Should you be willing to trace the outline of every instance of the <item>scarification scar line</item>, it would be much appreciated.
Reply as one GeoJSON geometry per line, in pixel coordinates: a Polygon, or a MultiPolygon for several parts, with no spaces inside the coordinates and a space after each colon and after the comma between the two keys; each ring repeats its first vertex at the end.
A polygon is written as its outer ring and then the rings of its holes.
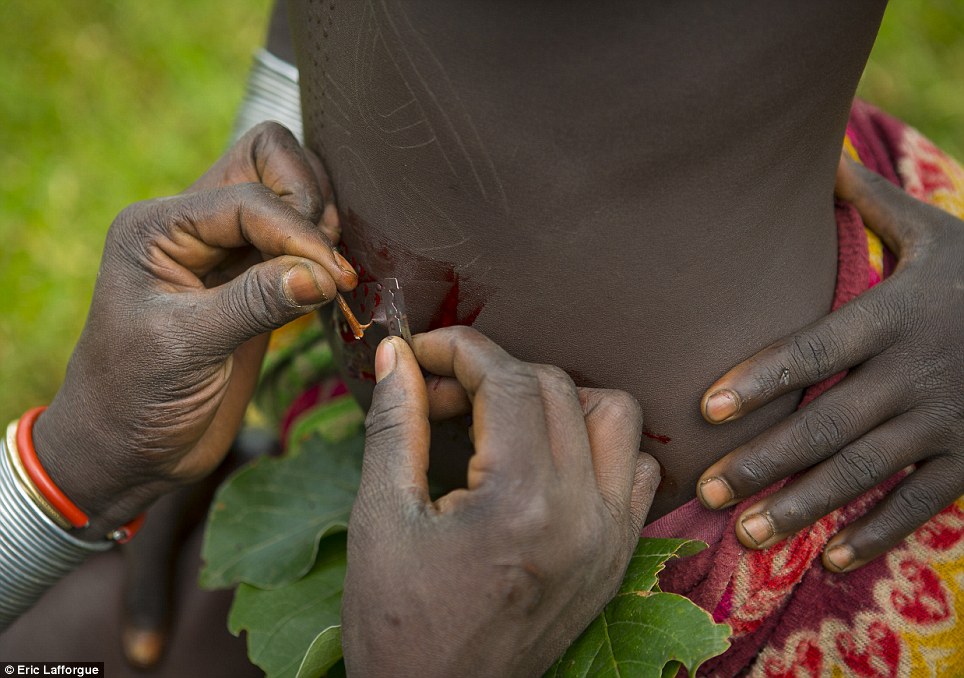
{"type": "MultiPolygon", "coordinates": [[[[326,89],[324,93],[327,99],[336,109],[338,113],[350,124],[353,120],[345,111],[341,102],[335,99],[332,95],[330,91],[326,89]]],[[[346,104],[351,107],[351,100],[341,85],[331,77],[330,73],[326,72],[325,77],[326,81],[330,83],[336,90],[346,104]]]]}
{"type": "Polygon", "coordinates": [[[406,187],[420,198],[423,203],[428,205],[437,215],[443,219],[453,228],[454,228],[463,239],[467,237],[463,228],[440,208],[434,199],[424,193],[407,177],[403,177],[402,182],[406,187]]]}
{"type": "Polygon", "coordinates": [[[393,117],[394,116],[405,108],[417,103],[417,101],[413,98],[407,102],[400,105],[391,111],[383,114],[382,113],[378,113],[379,116],[385,118],[393,117]]]}
{"type": "MultiPolygon", "coordinates": [[[[432,101],[443,122],[450,132],[463,155],[463,159],[467,162],[476,181],[478,187],[485,199],[489,199],[488,193],[472,159],[459,132],[447,112],[440,104],[437,96],[410,56],[405,49],[401,50],[411,70],[422,84],[422,89],[432,101]]],[[[406,14],[400,9],[402,15],[416,39],[436,65],[440,66],[440,63],[428,46],[411,25],[406,14]]],[[[404,45],[399,29],[390,13],[382,0],[383,15],[394,33],[399,45],[404,45]]],[[[443,69],[442,75],[451,87],[451,83],[443,69]]],[[[392,54],[393,61],[397,64],[392,54]]]]}
{"type": "MultiPolygon", "coordinates": [[[[400,7],[399,12],[418,42],[420,42],[428,55],[435,63],[442,76],[448,84],[453,96],[459,103],[465,120],[476,140],[482,157],[487,165],[497,186],[504,211],[508,214],[508,201],[504,186],[492,160],[485,147],[471,116],[464,112],[464,107],[456,89],[443,66],[420,32],[416,30],[404,9],[400,7]]],[[[485,195],[485,190],[482,184],[481,179],[476,171],[474,162],[469,157],[468,159],[481,189],[485,195]]],[[[461,147],[461,137],[456,133],[458,139],[461,147]]]]}
{"type": "MultiPolygon", "coordinates": [[[[386,51],[400,77],[411,95],[411,99],[397,108],[396,111],[413,104],[422,118],[415,122],[394,130],[387,129],[377,123],[373,117],[367,114],[362,106],[356,106],[361,119],[384,134],[392,134],[424,124],[431,135],[431,139],[413,144],[400,144],[385,140],[386,146],[398,150],[407,150],[425,147],[437,141],[437,135],[430,122],[414,91],[405,76],[400,65],[391,50],[386,51]]],[[[374,54],[380,41],[385,42],[384,35],[378,24],[374,10],[369,2],[369,7],[372,18],[371,24],[375,27],[370,33],[370,39],[366,42],[361,35],[356,44],[356,54],[360,55],[364,52],[368,56],[367,60],[358,59],[357,63],[369,65],[375,62],[374,54]],[[366,49],[361,46],[367,42],[370,43],[366,49]]],[[[440,150],[453,175],[458,176],[457,171],[439,143],[440,150]]],[[[361,73],[356,73],[356,80],[363,80],[361,73]]],[[[374,116],[385,118],[382,114],[375,112],[374,116]]],[[[356,100],[360,100],[360,93],[356,92],[356,100]]]]}

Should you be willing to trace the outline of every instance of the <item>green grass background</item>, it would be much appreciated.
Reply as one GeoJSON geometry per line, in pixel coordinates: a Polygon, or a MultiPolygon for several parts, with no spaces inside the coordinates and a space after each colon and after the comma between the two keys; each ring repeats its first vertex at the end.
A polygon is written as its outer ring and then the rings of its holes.
{"type": "MultiPolygon", "coordinates": [[[[223,151],[253,50],[262,42],[271,0],[216,0],[88,1],[35,0],[0,3],[0,214],[0,422],[8,421],[30,406],[49,401],[58,387],[72,346],[82,328],[106,230],[119,209],[136,200],[176,193],[200,175],[223,151]]],[[[959,158],[964,157],[964,3],[959,0],[893,0],[859,93],[918,127],[959,158]]]]}

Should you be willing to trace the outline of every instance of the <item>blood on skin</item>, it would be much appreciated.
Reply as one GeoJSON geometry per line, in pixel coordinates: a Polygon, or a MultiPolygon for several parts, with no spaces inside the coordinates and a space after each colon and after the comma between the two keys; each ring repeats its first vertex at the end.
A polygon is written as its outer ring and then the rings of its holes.
{"type": "Polygon", "coordinates": [[[446,280],[452,285],[430,321],[429,330],[456,325],[471,326],[484,308],[484,303],[480,303],[464,316],[460,318],[458,314],[458,308],[461,301],[459,275],[451,268],[446,275],[446,280]]]}
{"type": "Polygon", "coordinates": [[[643,435],[662,444],[666,444],[670,443],[672,439],[668,436],[655,433],[648,430],[644,430],[643,435]]]}

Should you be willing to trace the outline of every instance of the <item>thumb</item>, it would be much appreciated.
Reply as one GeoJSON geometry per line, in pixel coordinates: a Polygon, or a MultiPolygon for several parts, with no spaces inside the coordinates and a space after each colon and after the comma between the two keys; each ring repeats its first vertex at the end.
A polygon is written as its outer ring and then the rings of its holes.
{"type": "Polygon", "coordinates": [[[920,203],[902,189],[881,175],[856,162],[845,153],[841,155],[836,176],[835,195],[855,207],[868,227],[883,239],[888,248],[899,256],[906,253],[918,234],[916,220],[907,217],[914,212],[907,207],[916,205],[919,210],[920,203]]]}
{"type": "Polygon", "coordinates": [[[333,299],[337,292],[333,281],[317,263],[301,257],[287,255],[277,257],[250,267],[233,279],[208,291],[213,320],[205,337],[212,343],[214,352],[222,356],[230,355],[242,344],[250,339],[278,328],[333,299]]]}
{"type": "Polygon", "coordinates": [[[384,504],[386,498],[393,498],[401,505],[429,502],[427,475],[430,437],[429,404],[424,380],[419,364],[407,343],[397,337],[390,337],[381,342],[376,352],[375,365],[377,383],[366,421],[366,444],[358,502],[372,507],[374,501],[384,504]]]}

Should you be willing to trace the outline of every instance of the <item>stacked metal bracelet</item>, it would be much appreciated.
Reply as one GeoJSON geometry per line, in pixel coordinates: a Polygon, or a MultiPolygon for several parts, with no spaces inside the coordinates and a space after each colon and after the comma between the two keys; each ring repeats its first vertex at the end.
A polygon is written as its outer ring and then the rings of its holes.
{"type": "Polygon", "coordinates": [[[50,587],[81,564],[89,554],[109,550],[114,542],[106,540],[98,542],[88,542],[77,539],[66,532],[62,517],[43,497],[25,475],[16,446],[16,422],[8,427],[6,436],[0,439],[0,540],[0,631],[2,631],[35,603],[50,587]]]}
{"type": "Polygon", "coordinates": [[[303,133],[298,68],[263,49],[255,55],[253,64],[249,74],[246,92],[236,118],[232,139],[234,142],[252,127],[263,121],[274,120],[283,124],[292,132],[299,142],[303,143],[303,133]]]}

